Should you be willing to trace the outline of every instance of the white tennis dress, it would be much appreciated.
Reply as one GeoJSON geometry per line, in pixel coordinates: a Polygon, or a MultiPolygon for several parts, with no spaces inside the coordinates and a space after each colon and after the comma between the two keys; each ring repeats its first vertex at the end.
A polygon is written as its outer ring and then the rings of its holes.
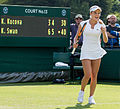
{"type": "Polygon", "coordinates": [[[85,22],[87,22],[86,26],[83,32],[83,44],[81,48],[81,53],[80,60],[87,59],[93,60],[101,58],[107,53],[101,46],[100,38],[101,34],[101,26],[105,27],[105,26],[104,24],[100,24],[99,21],[94,27],[94,29],[92,29],[90,24],[89,21],[90,20],[85,20],[87,21],[82,21],[80,24],[82,25],[80,26],[83,26],[85,22]]]}

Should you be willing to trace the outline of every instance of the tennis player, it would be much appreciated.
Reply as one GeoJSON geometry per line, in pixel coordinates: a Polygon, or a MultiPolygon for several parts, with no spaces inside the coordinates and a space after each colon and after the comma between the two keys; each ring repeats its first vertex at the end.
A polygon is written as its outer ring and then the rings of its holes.
{"type": "Polygon", "coordinates": [[[86,26],[83,32],[83,44],[81,48],[81,54],[80,59],[82,62],[84,72],[84,76],[81,82],[81,89],[79,93],[78,100],[78,102],[82,103],[83,102],[84,92],[86,86],[90,78],[91,78],[90,89],[90,95],[88,99],[88,103],[91,104],[96,104],[96,103],[93,97],[95,90],[97,82],[97,77],[101,61],[101,59],[106,53],[106,51],[101,47],[101,43],[100,38],[102,32],[103,36],[103,40],[106,44],[108,42],[108,38],[107,36],[106,29],[105,25],[102,20],[99,19],[101,15],[101,11],[102,11],[100,7],[95,5],[90,8],[90,19],[86,20],[87,21],[82,21],[79,26],[77,33],[74,39],[74,43],[73,47],[76,48],[77,48],[78,44],[76,44],[78,37],[79,32],[84,24],[86,22],[87,22],[86,26]]]}

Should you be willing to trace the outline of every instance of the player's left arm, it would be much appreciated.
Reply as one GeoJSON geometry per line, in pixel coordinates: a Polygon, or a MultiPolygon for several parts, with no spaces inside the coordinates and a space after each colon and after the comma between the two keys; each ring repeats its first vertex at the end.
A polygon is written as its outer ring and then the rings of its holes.
{"type": "Polygon", "coordinates": [[[102,34],[103,32],[103,40],[106,44],[108,42],[108,38],[105,25],[101,19],[100,18],[99,23],[102,24],[101,29],[102,34]]]}
{"type": "Polygon", "coordinates": [[[103,40],[106,44],[108,42],[108,38],[106,30],[106,27],[101,27],[101,30],[103,34],[103,40]]]}

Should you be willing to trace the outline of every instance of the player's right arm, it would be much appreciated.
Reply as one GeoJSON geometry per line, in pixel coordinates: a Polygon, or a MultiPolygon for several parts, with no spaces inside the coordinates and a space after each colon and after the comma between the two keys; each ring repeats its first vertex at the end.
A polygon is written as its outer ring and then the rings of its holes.
{"type": "Polygon", "coordinates": [[[80,33],[80,31],[82,28],[80,24],[79,24],[77,32],[74,38],[74,41],[73,48],[77,48],[78,44],[77,41],[78,43],[78,37],[80,33]]]}

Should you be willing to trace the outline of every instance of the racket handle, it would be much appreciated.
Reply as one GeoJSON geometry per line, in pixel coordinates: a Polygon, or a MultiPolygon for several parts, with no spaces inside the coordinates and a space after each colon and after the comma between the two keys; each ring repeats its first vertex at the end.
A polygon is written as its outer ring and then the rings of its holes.
{"type": "Polygon", "coordinates": [[[72,53],[73,55],[74,53],[76,49],[77,48],[73,48],[72,53]]]}

